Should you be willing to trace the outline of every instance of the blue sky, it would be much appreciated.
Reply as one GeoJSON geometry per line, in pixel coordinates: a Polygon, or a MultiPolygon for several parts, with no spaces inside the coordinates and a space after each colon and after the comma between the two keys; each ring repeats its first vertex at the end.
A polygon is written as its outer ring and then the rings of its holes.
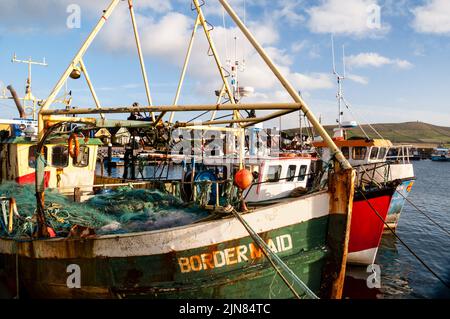
{"type": "MultiPolygon", "coordinates": [[[[337,110],[335,97],[336,84],[332,74],[331,44],[330,37],[334,34],[337,59],[341,59],[342,45],[345,45],[348,78],[345,82],[345,94],[360,123],[422,121],[450,127],[449,97],[450,69],[450,0],[279,0],[235,0],[230,2],[243,19],[245,11],[246,22],[259,40],[295,87],[299,89],[316,115],[322,117],[324,123],[331,124],[335,122],[337,110]],[[376,5],[380,8],[380,25],[376,17],[376,5]]],[[[0,86],[12,84],[22,96],[27,72],[26,65],[10,63],[14,51],[21,60],[31,56],[35,61],[46,57],[49,67],[33,67],[33,93],[40,98],[46,97],[109,2],[105,0],[90,1],[86,0],[0,0],[0,86]],[[65,24],[69,15],[67,8],[72,3],[81,7],[81,28],[71,28],[65,24]]],[[[134,0],[154,103],[159,105],[172,103],[185,52],[195,17],[188,0],[134,0]]],[[[143,86],[126,2],[122,1],[89,50],[84,59],[102,105],[107,106],[131,105],[135,101],[146,105],[145,91],[143,86]]],[[[203,8],[209,22],[215,26],[212,35],[224,64],[227,59],[234,59],[234,37],[238,35],[237,48],[239,61],[245,57],[246,67],[239,75],[241,86],[254,86],[256,94],[246,102],[291,101],[276,80],[228,18],[223,22],[222,10],[217,0],[207,0],[203,8]]],[[[180,104],[215,103],[214,89],[219,89],[220,83],[212,58],[207,56],[207,46],[201,29],[199,29],[180,104]]],[[[93,103],[84,80],[80,79],[67,82],[74,95],[73,106],[91,107],[93,103]]],[[[0,100],[1,118],[17,116],[11,101],[0,100]]],[[[298,126],[298,116],[290,115],[281,120],[283,128],[298,126]]],[[[185,120],[195,115],[182,114],[176,119],[185,120]]],[[[356,119],[349,113],[345,113],[345,120],[356,119]]]]}

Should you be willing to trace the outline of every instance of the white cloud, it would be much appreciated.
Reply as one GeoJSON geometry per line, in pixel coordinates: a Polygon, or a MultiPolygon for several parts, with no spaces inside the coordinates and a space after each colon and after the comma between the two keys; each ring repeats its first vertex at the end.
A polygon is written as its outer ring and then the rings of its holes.
{"type": "MultiPolygon", "coordinates": [[[[34,0],[22,0],[18,1],[0,1],[0,21],[8,26],[8,32],[21,33],[33,33],[42,32],[49,33],[74,31],[66,26],[67,18],[71,15],[67,11],[68,6],[74,4],[80,6],[81,20],[81,27],[83,28],[86,21],[90,19],[98,20],[103,10],[107,8],[111,1],[107,0],[42,0],[38,1],[34,0]]],[[[145,10],[160,13],[169,12],[172,8],[171,1],[167,0],[140,0],[133,3],[135,10],[145,10]]],[[[114,17],[122,6],[124,8],[128,6],[124,2],[119,4],[118,8],[112,13],[114,17]]]]}
{"type": "MultiPolygon", "coordinates": [[[[145,55],[162,59],[178,66],[182,66],[193,24],[193,18],[171,11],[161,15],[158,19],[144,15],[142,11],[137,11],[136,14],[140,28],[141,41],[145,55]]],[[[239,29],[235,27],[226,29],[221,26],[217,26],[210,32],[222,62],[225,66],[227,59],[234,60],[235,37],[237,36],[237,56],[240,61],[245,57],[246,63],[245,72],[239,73],[239,80],[242,85],[255,87],[260,97],[265,96],[269,99],[278,97],[272,93],[282,88],[279,82],[245,38],[239,29]]],[[[302,74],[292,70],[293,59],[291,55],[276,46],[280,38],[276,28],[269,21],[264,24],[260,21],[249,21],[248,25],[255,36],[265,48],[267,53],[282,71],[285,76],[291,80],[296,87],[303,90],[314,90],[334,87],[329,75],[320,73],[302,74]]],[[[198,93],[210,96],[213,91],[220,88],[220,78],[213,58],[206,55],[209,46],[205,38],[202,28],[200,27],[196,36],[193,51],[188,69],[188,78],[197,81],[196,89],[198,93]]],[[[98,36],[102,42],[101,48],[114,52],[135,51],[135,45],[126,10],[120,10],[109,22],[98,36]]],[[[147,68],[151,68],[150,63],[147,68]]]]}
{"type": "Polygon", "coordinates": [[[374,67],[378,68],[387,65],[393,65],[401,69],[408,69],[414,67],[410,62],[406,60],[396,59],[392,59],[382,56],[377,53],[370,52],[368,53],[361,53],[357,55],[352,55],[346,58],[346,62],[348,66],[353,67],[359,68],[364,67],[374,67]]]}
{"type": "MultiPolygon", "coordinates": [[[[148,55],[162,57],[171,62],[181,60],[182,62],[193,25],[193,20],[183,14],[171,11],[159,16],[156,18],[151,15],[144,15],[140,9],[136,8],[136,18],[139,30],[143,52],[148,55]]],[[[125,51],[132,52],[136,52],[135,41],[128,12],[125,3],[120,3],[117,9],[105,25],[99,34],[98,39],[102,45],[100,48],[111,52],[121,52],[125,51]]]]}
{"type": "Polygon", "coordinates": [[[310,16],[308,23],[309,30],[315,33],[329,33],[360,36],[372,36],[383,35],[389,31],[389,26],[380,22],[379,26],[373,23],[372,15],[374,8],[379,8],[377,0],[322,0],[319,6],[312,7],[306,10],[310,16]]]}
{"type": "Polygon", "coordinates": [[[418,32],[422,33],[443,34],[450,35],[450,1],[446,0],[428,0],[424,6],[419,6],[413,9],[412,11],[414,15],[414,20],[412,24],[413,28],[418,32]]]}
{"type": "Polygon", "coordinates": [[[292,84],[302,90],[306,90],[306,91],[310,90],[325,89],[333,88],[334,84],[331,75],[323,73],[314,73],[308,74],[294,73],[289,76],[292,84]]]}
{"type": "Polygon", "coordinates": [[[307,54],[309,58],[314,59],[321,57],[320,50],[321,52],[320,45],[316,43],[311,43],[310,41],[306,40],[302,40],[293,43],[290,48],[290,50],[292,53],[297,55],[301,53],[305,53],[307,54]]]}
{"type": "Polygon", "coordinates": [[[295,0],[280,0],[276,2],[278,6],[273,12],[273,18],[276,20],[281,20],[287,22],[291,26],[296,26],[301,23],[305,22],[305,18],[302,14],[298,13],[296,9],[302,4],[301,1],[295,0]]]}
{"type": "MultiPolygon", "coordinates": [[[[226,15],[227,15],[222,6],[217,0],[209,0],[211,1],[206,1],[206,3],[202,8],[203,11],[206,17],[215,15],[222,17],[224,13],[226,17],[226,15]]],[[[229,0],[228,2],[241,19],[243,19],[244,15],[244,11],[243,2],[242,0],[229,0]]],[[[247,1],[246,5],[251,4],[251,1],[247,1]]],[[[179,1],[182,2],[186,2],[183,0],[179,1]]]]}
{"type": "Polygon", "coordinates": [[[367,85],[369,82],[369,80],[365,77],[353,74],[348,74],[347,73],[346,78],[352,81],[360,84],[367,85]]]}
{"type": "Polygon", "coordinates": [[[291,51],[294,53],[299,53],[305,49],[308,45],[308,41],[306,40],[301,40],[303,41],[294,42],[291,46],[291,51]]]}

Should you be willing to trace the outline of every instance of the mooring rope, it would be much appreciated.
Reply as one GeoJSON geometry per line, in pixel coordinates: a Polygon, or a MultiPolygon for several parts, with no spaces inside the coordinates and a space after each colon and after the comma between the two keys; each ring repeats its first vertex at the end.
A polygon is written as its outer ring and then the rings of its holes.
{"type": "Polygon", "coordinates": [[[303,291],[305,292],[306,296],[312,299],[319,299],[317,295],[315,295],[313,291],[311,291],[307,285],[301,281],[298,277],[276,254],[272,252],[270,248],[264,241],[250,226],[240,215],[234,208],[232,211],[233,215],[237,218],[246,229],[255,242],[257,244],[278,274],[292,292],[297,299],[301,299],[299,294],[293,286],[281,272],[277,265],[285,271],[293,281],[293,282],[300,286],[303,291]]]}
{"type": "MultiPolygon", "coordinates": [[[[448,235],[450,236],[450,232],[446,229],[444,228],[437,222],[433,219],[426,213],[422,210],[415,204],[409,199],[404,195],[396,189],[395,191],[400,195],[412,206],[419,212],[422,214],[439,228],[448,235]]],[[[375,170],[376,173],[383,177],[380,172],[377,171],[379,170],[375,170]]]]}
{"type": "Polygon", "coordinates": [[[437,222],[433,219],[416,205],[410,200],[400,192],[396,190],[397,193],[401,195],[404,199],[418,211],[422,214],[427,218],[439,228],[448,235],[450,236],[450,232],[446,229],[444,228],[437,222]]]}
{"type": "Polygon", "coordinates": [[[447,283],[435,272],[413,251],[396,233],[386,222],[372,205],[361,190],[358,189],[358,190],[368,204],[369,206],[372,210],[384,224],[400,242],[417,260],[447,288],[450,289],[450,284],[447,283]]]}

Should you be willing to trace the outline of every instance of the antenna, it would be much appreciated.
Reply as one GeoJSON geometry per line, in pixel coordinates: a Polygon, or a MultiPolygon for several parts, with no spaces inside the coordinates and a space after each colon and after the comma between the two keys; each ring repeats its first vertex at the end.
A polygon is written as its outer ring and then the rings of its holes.
{"type": "Polygon", "coordinates": [[[332,56],[333,70],[333,74],[337,75],[335,63],[335,59],[334,42],[334,38],[332,33],[331,38],[332,52],[332,56]]]}
{"type": "Polygon", "coordinates": [[[36,105],[40,101],[34,97],[32,93],[32,65],[47,66],[49,65],[46,63],[45,56],[41,62],[33,61],[31,57],[28,58],[28,60],[23,60],[17,59],[16,53],[14,53],[11,62],[14,63],[21,63],[28,64],[28,76],[26,82],[25,94],[24,98],[20,98],[23,100],[23,106],[28,116],[30,112],[35,120],[36,118],[36,105]],[[32,105],[28,106],[26,105],[26,101],[30,101],[32,105]],[[31,111],[27,111],[30,110],[31,108],[31,111]]]}
{"type": "Polygon", "coordinates": [[[343,45],[342,49],[343,55],[342,59],[343,63],[343,75],[339,74],[336,69],[335,57],[334,42],[334,38],[332,34],[331,37],[332,56],[333,66],[333,73],[336,77],[338,86],[338,91],[336,97],[338,101],[338,117],[336,121],[337,121],[339,128],[339,130],[342,126],[342,118],[343,114],[342,109],[342,102],[343,100],[345,104],[345,102],[343,94],[343,80],[345,79],[346,75],[345,54],[345,46],[343,45]]]}
{"type": "Polygon", "coordinates": [[[343,80],[346,76],[346,67],[345,52],[345,45],[343,45],[342,47],[343,57],[342,55],[343,63],[343,80]]]}
{"type": "Polygon", "coordinates": [[[44,57],[42,62],[40,62],[32,61],[32,58],[30,56],[28,60],[18,60],[15,52],[11,61],[13,63],[21,63],[28,64],[28,77],[27,81],[26,94],[31,94],[31,81],[32,83],[31,76],[31,69],[32,65],[48,66],[48,65],[45,60],[45,57],[44,57]]]}

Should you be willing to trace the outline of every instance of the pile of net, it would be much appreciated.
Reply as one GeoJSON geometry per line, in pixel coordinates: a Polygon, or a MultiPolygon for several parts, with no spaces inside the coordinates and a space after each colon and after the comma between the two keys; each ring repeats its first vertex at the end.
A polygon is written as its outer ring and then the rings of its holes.
{"type": "MultiPolygon", "coordinates": [[[[45,209],[47,225],[53,229],[57,236],[67,236],[73,226],[77,225],[94,229],[96,234],[116,234],[155,230],[180,226],[189,224],[208,216],[205,211],[196,206],[188,206],[179,199],[171,195],[158,190],[138,189],[123,187],[95,196],[83,203],[76,203],[55,191],[46,190],[45,197],[45,209]]],[[[0,235],[12,237],[26,237],[31,236],[36,226],[36,202],[34,185],[19,185],[13,182],[8,182],[0,185],[0,197],[2,197],[2,209],[3,213],[0,217],[0,235]],[[6,198],[16,198],[18,215],[14,216],[13,231],[9,233],[7,224],[9,217],[6,198]]]]}

